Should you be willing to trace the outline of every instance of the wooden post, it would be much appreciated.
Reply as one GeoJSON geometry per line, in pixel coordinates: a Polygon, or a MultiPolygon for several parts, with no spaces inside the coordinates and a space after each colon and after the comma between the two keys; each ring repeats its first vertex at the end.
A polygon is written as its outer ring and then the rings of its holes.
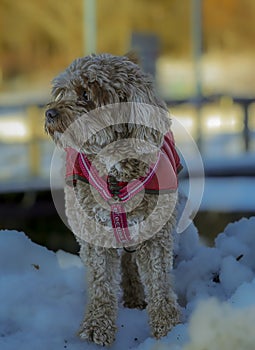
{"type": "Polygon", "coordinates": [[[248,152],[250,147],[250,138],[249,121],[249,101],[247,104],[247,102],[243,104],[244,112],[244,127],[243,131],[244,141],[245,151],[248,152]]]}
{"type": "Polygon", "coordinates": [[[202,93],[202,86],[201,65],[201,61],[203,50],[202,22],[202,0],[191,0],[192,7],[191,11],[192,41],[193,57],[195,76],[195,102],[197,110],[197,145],[201,152],[202,150],[202,141],[201,118],[202,93]]]}
{"type": "Polygon", "coordinates": [[[96,53],[96,46],[97,48],[96,39],[97,35],[96,34],[96,0],[83,0],[83,9],[84,13],[83,20],[84,42],[84,51],[85,55],[90,55],[88,54],[96,53]]]}
{"type": "Polygon", "coordinates": [[[29,150],[28,154],[29,158],[29,172],[32,177],[36,177],[40,175],[41,157],[40,153],[39,138],[40,133],[38,129],[39,128],[41,127],[40,120],[39,112],[39,108],[35,106],[31,106],[27,108],[28,125],[31,137],[29,143],[29,150]]]}

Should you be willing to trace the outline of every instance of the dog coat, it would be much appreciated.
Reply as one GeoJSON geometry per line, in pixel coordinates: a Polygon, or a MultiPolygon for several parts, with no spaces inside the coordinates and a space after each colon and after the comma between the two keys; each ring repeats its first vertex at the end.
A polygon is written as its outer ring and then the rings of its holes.
{"type": "Polygon", "coordinates": [[[116,184],[121,188],[117,194],[110,191],[106,177],[100,177],[96,169],[86,156],[85,154],[81,153],[70,147],[66,147],[66,183],[71,186],[76,186],[78,180],[88,183],[95,188],[107,202],[112,198],[116,199],[115,204],[110,204],[111,208],[111,221],[115,237],[118,243],[126,244],[132,241],[128,228],[127,218],[123,204],[142,190],[149,194],[157,194],[168,193],[172,191],[176,191],[178,185],[177,174],[182,168],[178,154],[176,150],[173,134],[170,130],[164,137],[163,145],[160,150],[155,164],[151,165],[150,170],[146,176],[133,180],[129,183],[121,182],[116,184]]]}

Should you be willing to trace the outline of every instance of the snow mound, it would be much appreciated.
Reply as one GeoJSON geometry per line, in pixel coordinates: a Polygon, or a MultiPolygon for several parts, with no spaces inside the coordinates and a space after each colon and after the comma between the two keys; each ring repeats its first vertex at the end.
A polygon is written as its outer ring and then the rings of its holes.
{"type": "Polygon", "coordinates": [[[201,303],[194,313],[190,322],[190,330],[191,342],[182,350],[216,350],[220,349],[229,350],[249,350],[254,349],[255,339],[254,327],[255,319],[255,305],[251,308],[236,309],[227,303],[221,303],[213,298],[211,300],[201,303]]]}
{"type": "MultiPolygon", "coordinates": [[[[197,229],[192,225],[180,235],[176,235],[175,250],[176,257],[174,270],[176,290],[183,313],[183,322],[175,327],[167,336],[159,341],[151,338],[146,311],[124,309],[120,304],[117,339],[111,349],[116,350],[168,350],[220,350],[254,350],[255,338],[254,328],[255,314],[255,262],[254,258],[255,244],[254,233],[255,217],[231,224],[216,238],[214,247],[206,247],[199,242],[197,229]]],[[[84,349],[93,350],[100,349],[97,345],[82,342],[75,334],[83,317],[86,300],[86,270],[78,257],[62,251],[54,253],[34,243],[23,233],[5,230],[0,232],[0,350],[18,350],[38,349],[61,350],[66,349],[79,350],[84,349]]]]}

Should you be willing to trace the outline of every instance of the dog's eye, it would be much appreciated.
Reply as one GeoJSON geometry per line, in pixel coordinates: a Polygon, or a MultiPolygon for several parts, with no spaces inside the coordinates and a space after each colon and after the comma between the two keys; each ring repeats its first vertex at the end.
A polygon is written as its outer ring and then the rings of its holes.
{"type": "Polygon", "coordinates": [[[88,95],[86,91],[83,91],[82,98],[83,96],[83,100],[87,102],[88,100],[89,102],[89,98],[88,95]]]}

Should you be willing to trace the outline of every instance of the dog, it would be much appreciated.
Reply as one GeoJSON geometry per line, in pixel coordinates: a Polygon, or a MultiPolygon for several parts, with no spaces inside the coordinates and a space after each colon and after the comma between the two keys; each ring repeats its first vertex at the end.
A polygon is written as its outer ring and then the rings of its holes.
{"type": "Polygon", "coordinates": [[[84,319],[79,332],[80,338],[102,345],[111,345],[115,339],[117,312],[121,285],[123,306],[130,308],[147,309],[152,335],[158,339],[164,336],[179,322],[180,314],[171,274],[173,255],[173,231],[176,224],[176,205],[178,200],[177,173],[180,167],[180,161],[175,147],[167,105],[157,96],[151,77],[142,70],[135,56],[129,53],[123,56],[115,56],[108,54],[95,54],[74,60],[68,68],[53,80],[52,101],[48,105],[45,114],[45,130],[66,154],[66,170],[65,203],[68,222],[80,246],[80,256],[88,270],[88,289],[89,299],[84,319]]]}

